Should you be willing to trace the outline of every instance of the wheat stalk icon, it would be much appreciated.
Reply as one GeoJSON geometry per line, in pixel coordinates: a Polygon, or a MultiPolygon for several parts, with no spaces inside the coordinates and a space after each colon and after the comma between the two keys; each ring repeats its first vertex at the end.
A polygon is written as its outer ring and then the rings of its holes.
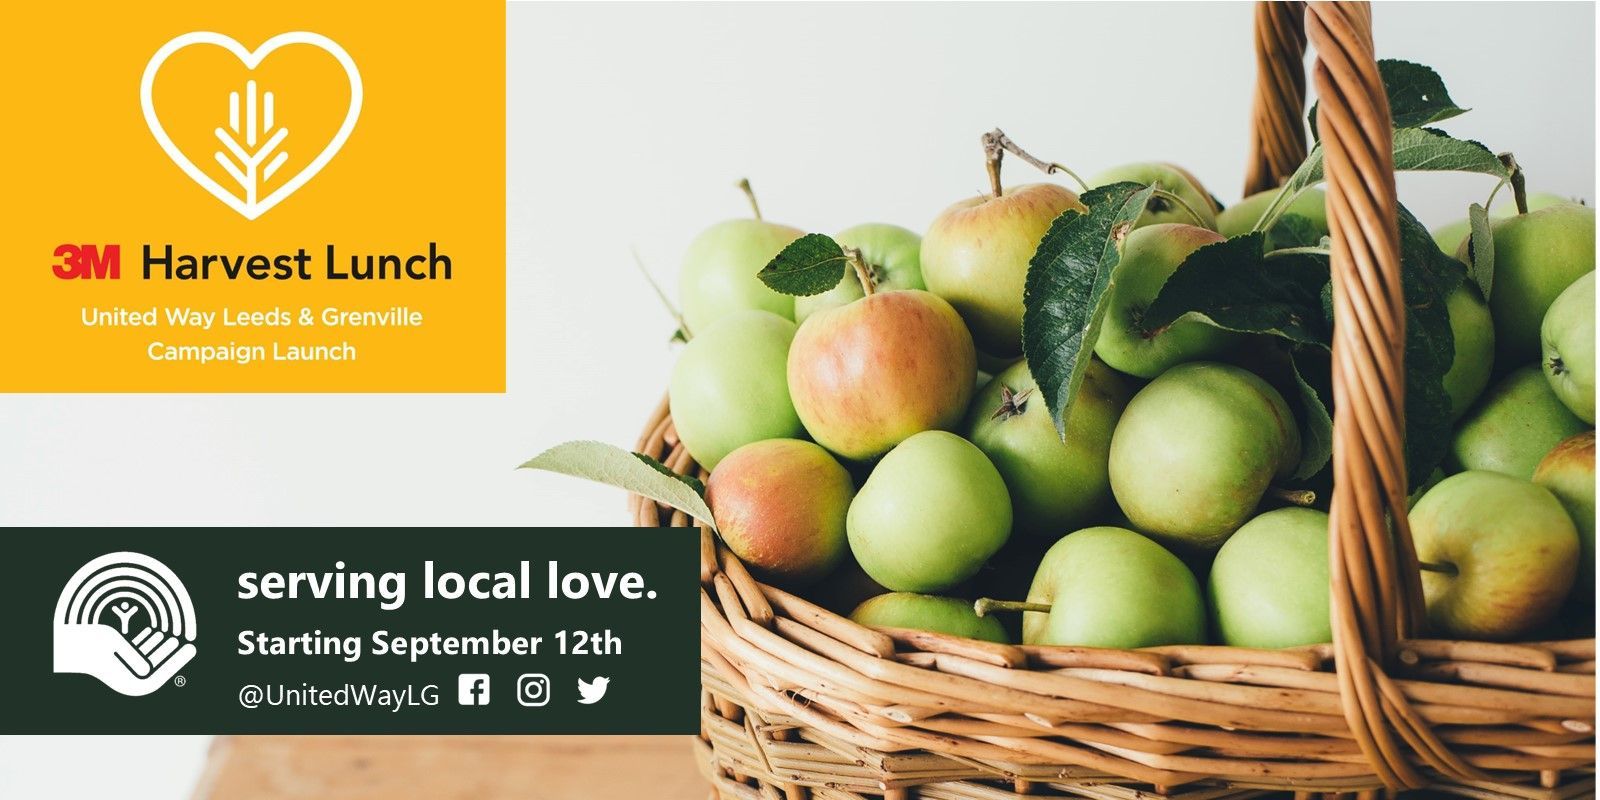
{"type": "Polygon", "coordinates": [[[221,150],[214,152],[215,159],[244,190],[247,204],[256,204],[260,184],[271,178],[288,158],[287,152],[276,152],[288,134],[287,128],[275,126],[275,97],[273,92],[265,92],[258,97],[257,83],[252,80],[246,82],[242,120],[240,92],[229,92],[228,129],[217,127],[215,133],[233,159],[221,150]]]}

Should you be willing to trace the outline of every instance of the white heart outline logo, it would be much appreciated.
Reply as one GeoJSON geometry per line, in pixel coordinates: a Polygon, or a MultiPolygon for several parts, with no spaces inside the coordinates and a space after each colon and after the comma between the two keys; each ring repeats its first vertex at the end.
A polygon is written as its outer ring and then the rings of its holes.
{"type": "Polygon", "coordinates": [[[320,34],[304,31],[287,32],[271,37],[252,52],[230,36],[208,31],[195,31],[178,36],[164,44],[152,57],[146,66],[141,80],[140,101],[147,126],[168,157],[199,185],[249,220],[254,220],[275,206],[315,176],[338,152],[354,128],[362,107],[363,87],[359,71],[350,55],[334,41],[320,34]],[[194,44],[212,44],[228,50],[252,71],[272,52],[286,45],[305,44],[317,47],[333,56],[345,70],[351,91],[348,109],[340,128],[314,159],[283,184],[265,197],[252,202],[240,199],[195,165],[183,151],[176,146],[159,121],[153,103],[153,85],[156,74],[167,59],[179,50],[194,44]]]}

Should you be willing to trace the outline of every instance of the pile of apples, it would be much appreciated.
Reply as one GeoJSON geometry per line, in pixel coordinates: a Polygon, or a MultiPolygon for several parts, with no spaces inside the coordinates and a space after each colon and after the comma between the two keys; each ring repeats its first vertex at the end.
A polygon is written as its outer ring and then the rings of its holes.
{"type": "MultiPolygon", "coordinates": [[[[997,641],[1127,648],[1196,642],[1274,648],[1330,641],[1328,517],[1309,492],[1282,487],[1301,454],[1300,430],[1290,404],[1240,357],[1252,338],[1187,318],[1149,335],[1138,318],[1192,251],[1250,230],[1276,192],[1254,195],[1225,210],[1192,174],[1168,164],[1144,163],[1113,169],[1086,182],[1092,186],[1128,181],[1162,186],[1124,242],[1093,359],[1061,433],[1021,357],[1025,281],[1035,249],[1058,215],[1084,208],[1074,192],[1052,182],[1013,186],[961,200],[939,214],[922,235],[890,224],[864,224],[836,234],[851,268],[828,291],[797,297],[771,290],[758,274],[805,233],[758,217],[718,223],[693,241],[680,269],[682,318],[689,339],[671,375],[670,406],[679,439],[710,473],[704,491],[721,540],[761,579],[789,588],[868,625],[922,629],[997,641]]],[[[1468,281],[1448,299],[1457,353],[1445,381],[1457,427],[1448,467],[1414,495],[1410,524],[1423,572],[1432,635],[1493,640],[1556,633],[1590,607],[1594,589],[1595,210],[1575,202],[1535,195],[1528,213],[1503,215],[1494,222],[1494,290],[1489,304],[1468,281]]],[[[1326,230],[1323,194],[1310,190],[1290,208],[1326,230]]],[[[1464,222],[1435,233],[1446,254],[1466,250],[1464,222]]]]}

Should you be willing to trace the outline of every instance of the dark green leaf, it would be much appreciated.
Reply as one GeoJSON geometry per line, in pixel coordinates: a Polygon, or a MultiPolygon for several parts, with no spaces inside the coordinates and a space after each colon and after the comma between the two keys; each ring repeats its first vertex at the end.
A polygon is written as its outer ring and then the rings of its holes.
{"type": "Polygon", "coordinates": [[[1089,362],[1105,313],[1105,301],[1121,256],[1121,246],[1154,192],[1154,188],[1131,183],[1116,183],[1086,191],[1080,199],[1087,208],[1087,214],[1069,210],[1057,218],[1039,244],[1028,268],[1024,298],[1023,343],[1027,363],[1048,405],[1057,428],[1064,435],[1066,419],[1089,362]]]}
{"type": "Polygon", "coordinates": [[[1377,62],[1388,99],[1393,125],[1398,128],[1418,127],[1458,116],[1468,110],[1457,106],[1450,97],[1440,76],[1430,67],[1401,60],[1385,59],[1377,62]]]}
{"type": "Polygon", "coordinates": [[[1466,242],[1467,247],[1466,260],[1470,279],[1477,285],[1485,301],[1491,296],[1494,272],[1494,249],[1491,223],[1486,208],[1474,202],[1469,208],[1468,216],[1470,232],[1466,242]]]}
{"type": "MultiPolygon", "coordinates": [[[[1388,99],[1393,126],[1397,128],[1418,127],[1458,116],[1468,110],[1457,106],[1450,97],[1440,76],[1430,67],[1402,60],[1384,59],[1377,63],[1388,99]]],[[[1315,133],[1317,107],[1315,104],[1308,115],[1313,133],[1315,133]]]]}
{"type": "Polygon", "coordinates": [[[1284,213],[1274,224],[1267,237],[1267,250],[1303,247],[1318,247],[1327,232],[1325,228],[1304,215],[1292,213],[1284,213]]]}
{"type": "Polygon", "coordinates": [[[713,523],[711,512],[703,497],[704,487],[699,480],[674,473],[655,459],[601,442],[593,441],[572,441],[555,446],[523,464],[518,468],[548,471],[611,485],[671,506],[709,524],[713,523]]]}
{"type": "Polygon", "coordinates": [[[1445,456],[1451,439],[1450,402],[1442,381],[1454,358],[1454,342],[1445,299],[1467,278],[1464,264],[1440,251],[1429,232],[1402,206],[1399,212],[1402,289],[1407,310],[1405,352],[1406,392],[1405,400],[1407,473],[1409,485],[1420,485],[1445,456]]]}
{"type": "Polygon", "coordinates": [[[1324,353],[1308,349],[1299,349],[1291,355],[1292,370],[1297,389],[1300,409],[1301,459],[1292,477],[1298,480],[1305,480],[1317,474],[1331,459],[1333,440],[1333,425],[1329,411],[1332,395],[1329,383],[1329,360],[1324,353]]]}
{"type": "Polygon", "coordinates": [[[684,327],[678,327],[673,333],[669,340],[672,343],[686,343],[689,341],[689,337],[684,327]]]}
{"type": "MultiPolygon", "coordinates": [[[[1378,63],[1378,74],[1384,78],[1384,93],[1389,94],[1389,116],[1394,122],[1395,128],[1417,128],[1464,114],[1468,111],[1458,106],[1445,89],[1445,82],[1433,68],[1394,59],[1381,59],[1378,63]]],[[[1309,116],[1311,133],[1317,132],[1317,106],[1311,106],[1309,116]]]]}
{"type": "Polygon", "coordinates": [[[1252,233],[1199,248],[1188,256],[1144,313],[1143,324],[1147,332],[1154,332],[1189,314],[1195,314],[1222,328],[1241,332],[1269,334],[1300,344],[1328,347],[1331,341],[1323,317],[1319,292],[1330,281],[1327,258],[1314,254],[1288,253],[1268,258],[1263,251],[1264,234],[1252,233]]]}
{"type": "Polygon", "coordinates": [[[839,284],[848,265],[848,260],[842,247],[830,237],[822,234],[807,234],[792,242],[759,271],[758,276],[763,283],[775,291],[788,295],[807,296],[826,292],[839,284]]]}

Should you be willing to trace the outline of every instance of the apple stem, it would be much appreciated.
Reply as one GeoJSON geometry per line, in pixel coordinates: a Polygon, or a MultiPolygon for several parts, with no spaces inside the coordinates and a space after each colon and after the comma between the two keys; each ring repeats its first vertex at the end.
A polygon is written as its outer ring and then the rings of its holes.
{"type": "Polygon", "coordinates": [[[875,283],[870,270],[858,248],[850,247],[843,248],[846,259],[854,270],[866,297],[875,294],[875,283]]]}
{"type": "Polygon", "coordinates": [[[754,218],[758,221],[763,220],[763,216],[749,180],[743,177],[736,185],[744,192],[751,207],[754,218]]]}
{"type": "Polygon", "coordinates": [[[1500,155],[1500,160],[1510,171],[1509,181],[1512,188],[1514,201],[1519,215],[1526,215],[1528,211],[1525,176],[1520,166],[1512,153],[1507,152],[1500,155]]]}
{"type": "Polygon", "coordinates": [[[1183,209],[1198,227],[1206,227],[1206,224],[1194,208],[1181,198],[1176,195],[1161,188],[1157,184],[1155,192],[1155,195],[1169,201],[1173,202],[1183,209]]]}
{"type": "Polygon", "coordinates": [[[979,617],[984,617],[994,611],[1014,611],[1048,613],[1052,610],[1053,606],[1049,604],[1015,601],[998,600],[990,598],[978,598],[973,605],[974,611],[979,617]]]}
{"type": "Polygon", "coordinates": [[[658,299],[678,324],[685,342],[692,338],[692,334],[681,312],[671,301],[661,287],[651,275],[636,247],[629,246],[637,268],[646,281],[654,291],[658,299]]]}
{"type": "Polygon", "coordinates": [[[985,154],[986,168],[990,183],[992,197],[998,198],[1002,196],[1003,191],[1001,180],[1001,166],[1005,151],[1001,142],[1004,135],[998,130],[983,134],[981,142],[985,154]]]}
{"type": "Polygon", "coordinates": [[[1274,486],[1270,486],[1267,491],[1268,495],[1290,504],[1302,507],[1309,507],[1315,503],[1316,495],[1315,491],[1290,489],[1274,486]]]}
{"type": "Polygon", "coordinates": [[[1020,158],[1032,166],[1048,175],[1060,172],[1067,174],[1086,192],[1091,188],[1076,172],[1057,162],[1047,162],[1034,156],[1023,149],[1012,140],[1001,130],[997,128],[984,136],[985,147],[995,146],[1020,158]]]}
{"type": "Polygon", "coordinates": [[[1287,191],[1288,187],[1284,185],[1279,191],[1252,229],[1252,232],[1257,232],[1270,230],[1280,217],[1285,214],[1299,196],[1310,189],[1310,185],[1301,187],[1292,193],[1287,191]]]}
{"type": "Polygon", "coordinates": [[[1459,575],[1459,569],[1456,565],[1446,562],[1433,562],[1419,561],[1418,566],[1422,571],[1431,572],[1452,576],[1459,575]]]}

